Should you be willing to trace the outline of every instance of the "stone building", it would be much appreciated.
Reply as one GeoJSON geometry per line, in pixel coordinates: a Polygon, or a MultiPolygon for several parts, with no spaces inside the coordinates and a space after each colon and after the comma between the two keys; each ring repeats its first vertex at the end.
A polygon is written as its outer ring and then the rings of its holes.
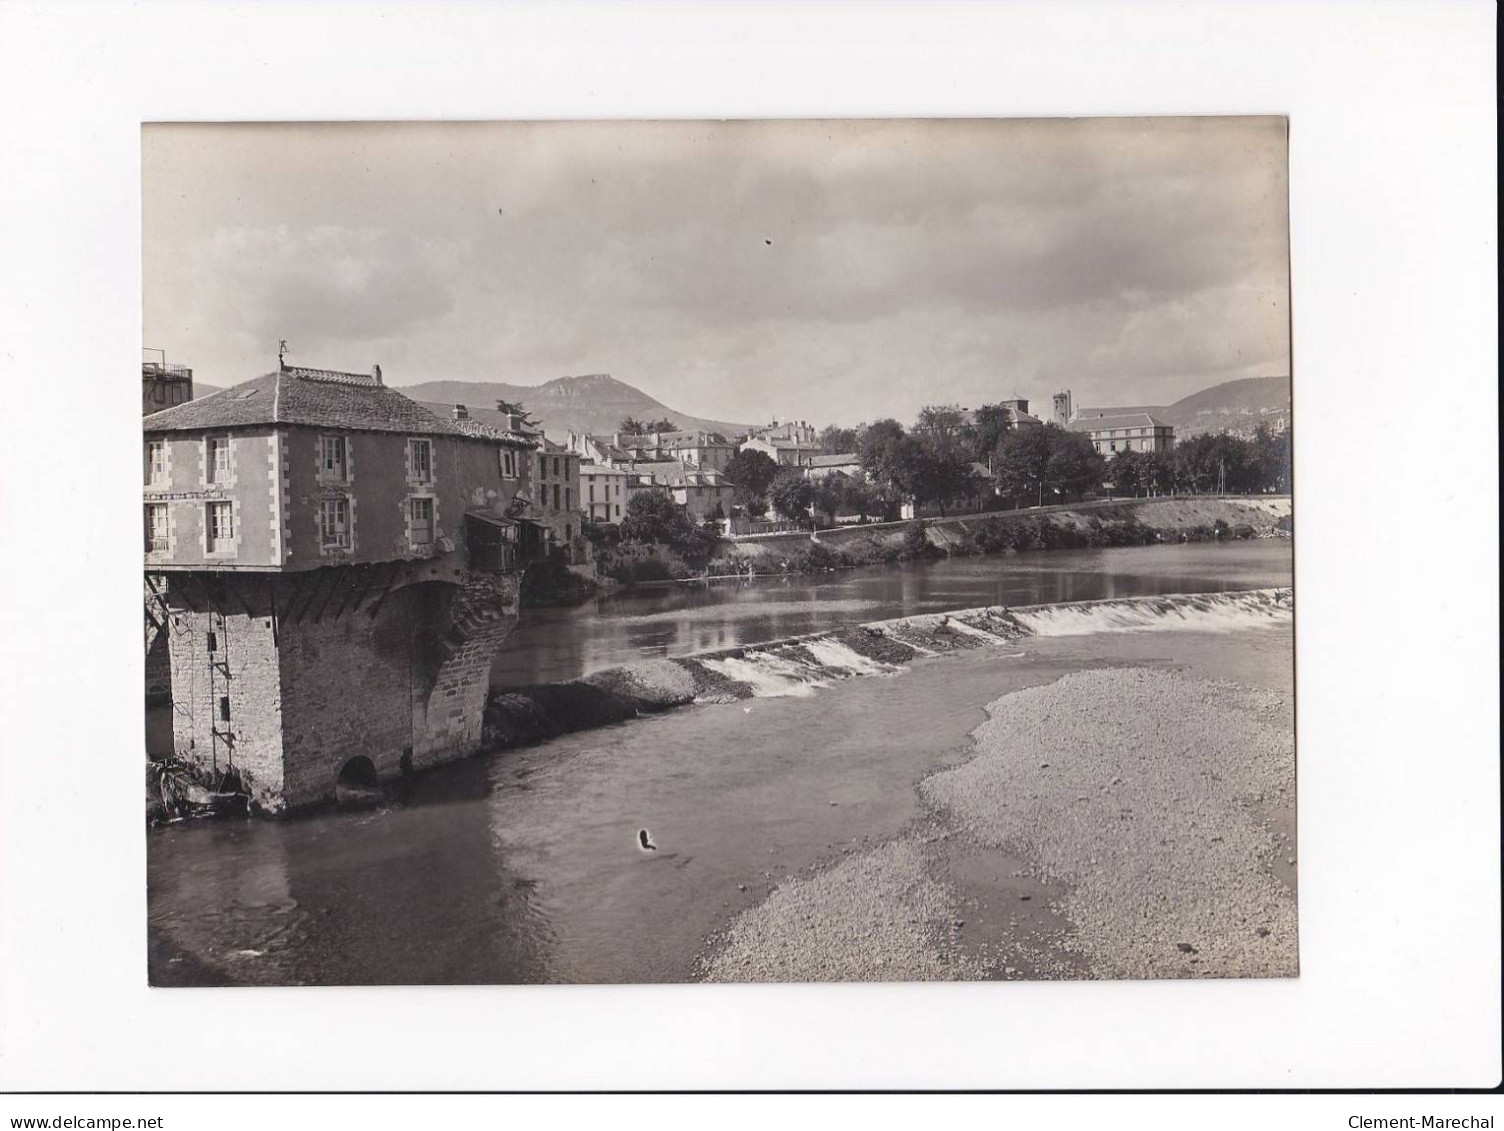
{"type": "Polygon", "coordinates": [[[376,782],[473,752],[478,746],[492,658],[516,622],[519,573],[542,546],[542,530],[517,516],[533,480],[535,445],[529,437],[453,414],[446,419],[382,384],[379,368],[369,375],[284,366],[209,397],[143,418],[145,575],[148,648],[165,636],[171,662],[174,753],[212,782],[231,772],[259,808],[275,812],[332,796],[338,781],[376,782]]]}
{"type": "Polygon", "coordinates": [[[579,467],[580,489],[582,493],[582,504],[586,517],[593,522],[619,524],[624,516],[629,497],[627,489],[630,473],[623,468],[591,462],[582,462],[579,467]]]}
{"type": "Polygon", "coordinates": [[[1146,411],[1129,409],[1118,412],[1107,410],[1082,410],[1068,426],[1070,431],[1088,435],[1096,451],[1109,456],[1118,451],[1162,452],[1172,450],[1174,443],[1174,428],[1146,411]]]}
{"type": "Polygon", "coordinates": [[[686,510],[692,520],[698,523],[710,517],[726,517],[732,510],[733,488],[717,470],[701,467],[683,460],[634,464],[635,484],[629,483],[629,496],[644,490],[658,489],[664,491],[686,510]]]}
{"type": "Polygon", "coordinates": [[[770,437],[754,436],[740,443],[740,451],[758,451],[766,455],[781,467],[808,467],[812,459],[821,454],[822,450],[816,441],[808,441],[798,437],[770,437]]]}
{"type": "Polygon", "coordinates": [[[193,400],[193,388],[192,369],[186,366],[159,362],[142,362],[142,414],[146,415],[193,400]]]}

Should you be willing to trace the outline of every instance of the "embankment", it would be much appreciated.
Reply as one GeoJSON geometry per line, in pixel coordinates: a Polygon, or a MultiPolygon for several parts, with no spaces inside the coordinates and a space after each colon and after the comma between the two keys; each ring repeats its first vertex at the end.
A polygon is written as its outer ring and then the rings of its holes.
{"type": "Polygon", "coordinates": [[[786,640],[667,659],[643,661],[599,672],[578,680],[494,692],[486,708],[482,744],[492,749],[518,746],[689,704],[785,696],[808,696],[837,681],[857,677],[894,675],[915,659],[982,647],[1008,645],[1026,637],[1175,629],[1219,632],[1288,621],[1293,613],[1292,590],[1279,588],[1204,594],[1122,599],[1012,608],[993,606],[858,624],[786,640]]]}
{"type": "Polygon", "coordinates": [[[756,536],[720,543],[708,566],[711,574],[801,573],[936,556],[1143,545],[1169,541],[1204,541],[1282,536],[1290,531],[1291,503],[1290,496],[1183,496],[1172,498],[1098,501],[1014,511],[1001,511],[819,531],[815,534],[789,533],[756,536]]]}

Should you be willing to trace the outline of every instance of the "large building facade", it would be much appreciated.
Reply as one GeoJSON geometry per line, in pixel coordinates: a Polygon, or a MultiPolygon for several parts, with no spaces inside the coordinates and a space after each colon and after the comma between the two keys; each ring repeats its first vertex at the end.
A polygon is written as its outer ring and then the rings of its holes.
{"type": "Polygon", "coordinates": [[[274,373],[143,418],[143,518],[148,648],[165,636],[170,657],[175,754],[210,779],[232,775],[259,808],[276,811],[328,798],[341,779],[379,781],[472,752],[478,746],[491,659],[516,622],[519,573],[542,546],[542,530],[518,517],[533,483],[535,446],[531,438],[466,419],[445,419],[366,375],[280,366],[274,373]]]}
{"type": "Polygon", "coordinates": [[[1087,435],[1097,452],[1110,456],[1120,451],[1163,452],[1171,450],[1174,445],[1174,427],[1143,410],[1099,415],[1078,415],[1068,426],[1070,431],[1087,435]]]}

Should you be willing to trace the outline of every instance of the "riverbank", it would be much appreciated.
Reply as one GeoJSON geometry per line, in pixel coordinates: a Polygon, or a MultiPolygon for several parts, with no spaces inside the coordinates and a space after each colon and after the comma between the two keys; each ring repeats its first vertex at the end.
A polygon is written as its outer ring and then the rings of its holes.
{"type": "Polygon", "coordinates": [[[811,696],[819,689],[849,678],[893,675],[915,659],[1013,643],[1025,638],[1178,628],[1215,631],[1263,623],[1288,623],[1294,609],[1291,589],[1272,589],[1107,600],[1018,607],[990,606],[868,622],[766,643],[626,664],[576,680],[494,691],[485,710],[482,741],[487,749],[514,748],[679,707],[762,698],[811,696]]]}
{"type": "Polygon", "coordinates": [[[918,787],[927,811],[906,834],[787,884],[735,919],[702,959],[701,976],[711,981],[938,980],[1045,978],[1284,977],[1298,973],[1294,879],[1294,763],[1292,694],[1157,668],[1131,667],[1073,673],[1047,685],[1016,691],[988,704],[969,762],[931,774],[918,787]]]}
{"type": "Polygon", "coordinates": [[[790,576],[933,558],[1057,550],[1145,546],[1169,542],[1210,542],[1291,536],[1292,528],[1291,496],[1182,496],[1145,499],[1112,499],[1010,511],[997,511],[827,529],[814,532],[788,532],[719,540],[706,563],[692,566],[666,546],[638,546],[602,553],[602,574],[616,584],[637,587],[721,577],[790,576]]]}
{"type": "Polygon", "coordinates": [[[1065,976],[1084,956],[1040,945],[1034,972],[1022,965],[1030,933],[1054,939],[1060,919],[1032,863],[993,848],[966,846],[920,790],[922,780],[976,758],[974,732],[988,720],[983,705],[1083,670],[1151,668],[1291,693],[1291,623],[1288,617],[1211,630],[1163,618],[1161,631],[1111,629],[1090,635],[1038,636],[913,660],[898,677],[841,679],[811,694],[755,698],[652,713],[625,725],[570,734],[527,748],[498,751],[414,776],[409,794],[372,810],[320,812],[297,820],[185,822],[153,832],[147,842],[153,985],[195,983],[267,985],[683,982],[702,976],[737,918],[775,895],[898,839],[936,837],[918,849],[925,877],[948,903],[944,917],[934,894],[916,893],[925,939],[943,927],[947,969],[979,969],[984,977],[1065,976]],[[637,838],[645,828],[657,850],[643,850],[637,838]]]}

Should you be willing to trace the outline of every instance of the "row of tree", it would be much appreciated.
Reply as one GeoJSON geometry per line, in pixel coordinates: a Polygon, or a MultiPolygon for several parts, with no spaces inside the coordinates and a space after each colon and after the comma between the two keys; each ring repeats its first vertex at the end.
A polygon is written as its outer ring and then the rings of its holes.
{"type": "Polygon", "coordinates": [[[1250,439],[1225,433],[1197,435],[1181,441],[1168,452],[1119,452],[1108,462],[1107,477],[1116,492],[1130,495],[1221,492],[1238,493],[1287,492],[1291,489],[1292,471],[1290,433],[1274,433],[1262,424],[1250,439]]]}

